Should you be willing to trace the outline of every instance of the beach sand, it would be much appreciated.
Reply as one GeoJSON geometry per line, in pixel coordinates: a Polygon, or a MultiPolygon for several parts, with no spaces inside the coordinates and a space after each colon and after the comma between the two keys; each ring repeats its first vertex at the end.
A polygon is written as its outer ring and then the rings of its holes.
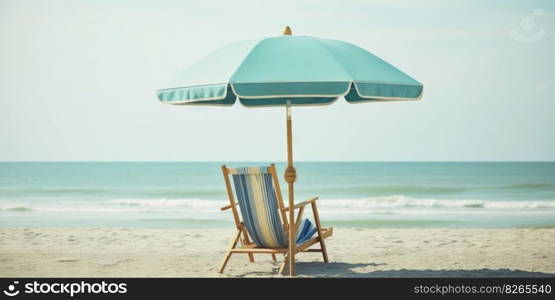
{"type": "MultiPolygon", "coordinates": [[[[232,229],[125,229],[103,228],[22,228],[18,229],[0,229],[0,277],[268,277],[275,276],[282,257],[278,256],[278,262],[272,262],[269,255],[255,255],[256,263],[249,263],[245,255],[233,254],[224,274],[217,273],[217,269],[234,233],[232,229]]],[[[323,264],[320,253],[303,253],[298,255],[297,271],[299,276],[322,277],[476,277],[555,276],[555,228],[501,229],[373,229],[335,228],[334,236],[327,240],[330,264],[323,264]]]]}

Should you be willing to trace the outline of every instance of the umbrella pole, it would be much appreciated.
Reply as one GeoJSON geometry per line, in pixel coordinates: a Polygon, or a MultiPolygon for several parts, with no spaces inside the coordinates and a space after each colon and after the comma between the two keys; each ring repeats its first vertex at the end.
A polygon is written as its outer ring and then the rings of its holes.
{"type": "Polygon", "coordinates": [[[287,156],[288,162],[284,177],[288,185],[289,213],[289,253],[288,257],[289,263],[289,270],[290,276],[295,276],[295,250],[296,246],[295,237],[296,229],[294,215],[294,183],[296,179],[296,171],[293,165],[292,144],[292,132],[291,109],[291,101],[288,99],[286,108],[287,112],[287,119],[286,123],[287,129],[287,156]]]}

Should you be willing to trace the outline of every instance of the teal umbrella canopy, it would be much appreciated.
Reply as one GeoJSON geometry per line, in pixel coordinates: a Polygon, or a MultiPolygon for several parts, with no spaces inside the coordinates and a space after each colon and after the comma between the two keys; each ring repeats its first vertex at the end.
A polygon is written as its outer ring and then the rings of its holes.
{"type": "Polygon", "coordinates": [[[323,105],[333,103],[338,97],[344,97],[350,103],[401,100],[417,100],[421,98],[423,90],[422,84],[380,58],[357,46],[343,41],[305,36],[284,35],[280,36],[239,42],[220,48],[187,68],[163,88],[156,91],[158,99],[164,103],[183,105],[219,105],[224,106],[234,104],[237,97],[244,106],[285,106],[289,100],[292,106],[307,105],[323,105]]]}
{"type": "MultiPolygon", "coordinates": [[[[365,50],[347,42],[306,36],[292,36],[290,27],[286,27],[283,36],[238,42],[219,49],[189,67],[163,88],[157,91],[158,99],[164,103],[182,105],[209,105],[224,106],[234,104],[237,98],[243,105],[252,107],[279,106],[287,106],[286,124],[287,132],[287,166],[284,176],[288,184],[289,211],[289,224],[295,224],[294,210],[294,183],[296,179],[296,171],[293,164],[292,127],[291,106],[330,104],[342,96],[350,103],[421,99],[423,89],[423,85],[390,64],[365,50]]],[[[287,258],[290,276],[295,274],[295,243],[291,242],[288,247],[287,258]]],[[[288,226],[288,241],[295,241],[295,226],[288,226]]],[[[320,239],[324,262],[328,262],[324,241],[320,239]]],[[[234,207],[234,202],[230,199],[230,207],[234,207]]]]}

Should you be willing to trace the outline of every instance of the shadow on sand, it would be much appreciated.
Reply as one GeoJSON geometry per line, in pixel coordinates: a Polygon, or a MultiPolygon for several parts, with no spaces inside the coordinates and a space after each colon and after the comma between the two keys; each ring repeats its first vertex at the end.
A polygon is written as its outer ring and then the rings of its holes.
{"type": "MultiPolygon", "coordinates": [[[[532,278],[536,277],[546,277],[555,278],[555,273],[533,272],[521,270],[501,269],[442,269],[438,270],[424,269],[420,270],[408,269],[364,271],[359,269],[364,269],[368,267],[374,267],[388,265],[384,263],[347,263],[335,262],[327,264],[322,262],[299,262],[296,264],[298,277],[341,277],[352,278],[356,277],[361,278],[393,278],[397,277],[406,278],[419,278],[426,277],[430,278],[455,277],[470,278],[474,277],[478,278],[489,277],[528,277],[532,278]]],[[[277,276],[277,268],[274,268],[271,272],[249,272],[238,277],[259,276],[277,276]]]]}
{"type": "Polygon", "coordinates": [[[555,273],[533,272],[521,270],[501,269],[445,269],[437,270],[425,269],[419,270],[409,269],[387,270],[378,270],[366,272],[360,269],[368,267],[382,266],[387,264],[372,263],[368,264],[362,263],[346,263],[336,262],[327,264],[322,262],[299,262],[297,265],[298,274],[303,276],[318,277],[555,277],[555,273]]]}

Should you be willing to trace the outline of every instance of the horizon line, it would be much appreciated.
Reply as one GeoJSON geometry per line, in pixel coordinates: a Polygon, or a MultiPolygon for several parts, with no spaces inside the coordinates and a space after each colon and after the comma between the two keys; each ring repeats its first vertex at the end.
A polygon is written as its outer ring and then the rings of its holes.
{"type": "MultiPolygon", "coordinates": [[[[264,162],[262,163],[272,162],[269,160],[254,160],[250,161],[246,160],[223,160],[189,161],[185,160],[181,161],[175,160],[22,160],[6,161],[0,160],[0,163],[242,163],[246,162],[251,163],[255,163],[264,162]]],[[[490,163],[494,162],[499,163],[538,163],[542,162],[549,163],[555,162],[555,160],[450,160],[452,161],[444,160],[363,160],[299,160],[295,163],[490,163]]],[[[275,163],[287,163],[286,159],[278,161],[272,161],[275,163]]]]}

